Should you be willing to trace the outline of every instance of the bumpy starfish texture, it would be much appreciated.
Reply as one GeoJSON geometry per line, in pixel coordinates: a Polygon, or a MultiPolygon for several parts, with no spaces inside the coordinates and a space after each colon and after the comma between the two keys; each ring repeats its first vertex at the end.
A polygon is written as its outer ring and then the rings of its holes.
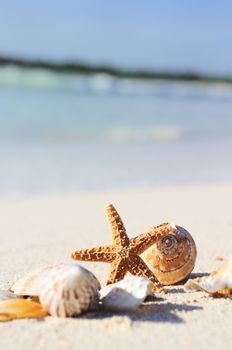
{"type": "Polygon", "coordinates": [[[107,262],[111,263],[111,268],[107,283],[108,284],[114,283],[124,278],[125,274],[129,272],[134,275],[145,277],[153,282],[155,290],[162,289],[159,281],[140,256],[148,248],[173,230],[171,224],[167,223],[162,224],[156,227],[153,227],[146,232],[130,240],[126,232],[123,222],[118,213],[111,203],[106,207],[106,211],[109,221],[112,234],[112,244],[88,249],[82,249],[74,251],[70,255],[71,259],[82,261],[103,262],[107,262]]]}

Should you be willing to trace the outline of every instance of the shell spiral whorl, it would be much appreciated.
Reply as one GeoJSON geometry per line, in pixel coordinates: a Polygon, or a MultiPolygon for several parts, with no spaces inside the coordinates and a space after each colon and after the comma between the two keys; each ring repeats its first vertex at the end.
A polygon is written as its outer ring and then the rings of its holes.
{"type": "Polygon", "coordinates": [[[195,242],[189,232],[182,227],[172,224],[173,231],[169,233],[145,251],[141,256],[148,265],[151,270],[162,284],[167,285],[174,284],[186,278],[190,274],[194,267],[196,259],[197,253],[195,242]]]}

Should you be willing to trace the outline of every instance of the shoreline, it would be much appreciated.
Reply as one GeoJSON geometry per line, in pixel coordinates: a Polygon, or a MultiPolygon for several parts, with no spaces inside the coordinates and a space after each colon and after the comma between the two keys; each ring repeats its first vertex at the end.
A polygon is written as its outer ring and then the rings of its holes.
{"type": "Polygon", "coordinates": [[[68,201],[69,199],[86,198],[107,198],[110,196],[114,196],[118,197],[128,195],[134,195],[143,193],[145,195],[149,193],[160,192],[166,193],[169,191],[173,192],[180,191],[201,191],[201,189],[211,190],[209,189],[218,190],[224,190],[230,188],[232,189],[232,182],[228,181],[211,181],[206,182],[202,181],[196,182],[187,182],[183,181],[182,183],[160,183],[152,185],[144,186],[134,186],[130,187],[126,185],[117,187],[107,188],[84,189],[80,190],[73,190],[61,191],[55,190],[51,192],[43,192],[8,194],[0,194],[0,203],[7,202],[21,201],[54,200],[58,199],[59,200],[63,199],[68,201]]]}
{"type": "Polygon", "coordinates": [[[198,140],[168,143],[149,143],[145,144],[141,143],[93,143],[87,147],[83,144],[67,144],[41,143],[36,144],[30,143],[20,144],[1,148],[1,162],[2,168],[0,176],[0,194],[6,197],[35,194],[77,193],[110,191],[132,190],[137,188],[144,189],[159,186],[163,187],[181,184],[212,184],[229,183],[232,177],[232,169],[230,152],[232,141],[228,138],[222,142],[218,140],[210,142],[202,142],[198,140]]]}

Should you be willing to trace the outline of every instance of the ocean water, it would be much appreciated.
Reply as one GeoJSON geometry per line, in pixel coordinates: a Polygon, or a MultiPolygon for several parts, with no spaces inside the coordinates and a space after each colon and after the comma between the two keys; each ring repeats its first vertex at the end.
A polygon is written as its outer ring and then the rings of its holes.
{"type": "Polygon", "coordinates": [[[232,86],[223,84],[187,83],[175,82],[131,80],[113,78],[105,75],[85,76],[59,74],[42,70],[22,70],[11,66],[0,70],[0,196],[7,196],[104,190],[113,189],[148,187],[156,185],[191,183],[228,182],[232,180],[232,86]]]}

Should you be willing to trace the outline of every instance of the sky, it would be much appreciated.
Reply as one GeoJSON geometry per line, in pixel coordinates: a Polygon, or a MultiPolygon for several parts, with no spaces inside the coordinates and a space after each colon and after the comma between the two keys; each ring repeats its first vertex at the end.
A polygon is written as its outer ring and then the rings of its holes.
{"type": "Polygon", "coordinates": [[[78,60],[93,63],[104,63],[121,67],[153,69],[194,71],[218,74],[232,74],[232,23],[231,19],[232,11],[232,1],[195,0],[91,0],[39,0],[0,0],[0,55],[7,55],[58,60],[78,60]]]}

